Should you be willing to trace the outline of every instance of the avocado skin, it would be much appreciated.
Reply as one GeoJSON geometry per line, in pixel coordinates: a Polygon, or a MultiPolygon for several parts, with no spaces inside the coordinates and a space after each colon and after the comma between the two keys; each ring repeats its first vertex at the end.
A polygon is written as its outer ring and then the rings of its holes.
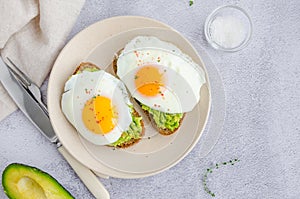
{"type": "Polygon", "coordinates": [[[58,181],[47,173],[37,168],[22,164],[18,163],[12,163],[5,168],[2,174],[2,184],[4,191],[9,198],[12,199],[21,199],[23,198],[21,194],[17,191],[16,182],[19,180],[23,177],[28,177],[32,179],[37,182],[38,181],[42,181],[42,183],[38,183],[44,191],[45,192],[47,192],[46,197],[47,195],[47,199],[61,198],[62,199],[75,199],[58,181]],[[39,178],[38,180],[36,179],[39,178]]]}

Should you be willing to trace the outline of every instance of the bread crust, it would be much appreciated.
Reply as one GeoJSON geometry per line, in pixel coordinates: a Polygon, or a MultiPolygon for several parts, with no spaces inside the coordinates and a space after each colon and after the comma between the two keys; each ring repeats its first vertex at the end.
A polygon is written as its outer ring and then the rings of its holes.
{"type": "Polygon", "coordinates": [[[90,62],[81,62],[79,66],[78,65],[73,73],[73,75],[78,74],[76,73],[84,71],[84,69],[89,68],[96,68],[100,70],[100,68],[96,65],[90,62]]]}
{"type": "Polygon", "coordinates": [[[119,78],[117,74],[117,65],[118,57],[122,51],[124,49],[122,49],[118,51],[115,56],[113,62],[113,70],[115,74],[116,77],[119,78]]]}
{"type": "MultiPolygon", "coordinates": [[[[140,138],[136,139],[132,139],[127,142],[123,143],[121,146],[117,146],[117,148],[126,148],[135,144],[139,142],[144,134],[145,133],[145,129],[143,120],[141,120],[142,131],[140,133],[140,138]]],[[[78,74],[76,73],[81,72],[83,71],[87,68],[96,68],[100,70],[101,70],[98,66],[90,62],[81,62],[79,66],[78,65],[73,73],[73,75],[78,74]]],[[[133,116],[140,117],[140,115],[133,107],[133,116]]]]}

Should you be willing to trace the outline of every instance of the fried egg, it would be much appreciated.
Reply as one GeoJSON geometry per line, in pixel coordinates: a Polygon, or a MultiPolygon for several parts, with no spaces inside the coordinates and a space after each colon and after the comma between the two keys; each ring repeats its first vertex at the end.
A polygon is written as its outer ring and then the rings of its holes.
{"type": "Polygon", "coordinates": [[[84,71],[78,74],[74,75],[66,82],[63,95],[62,96],[62,110],[68,120],[85,139],[97,145],[106,145],[114,142],[118,140],[123,132],[129,129],[132,119],[129,106],[132,105],[130,101],[125,87],[123,83],[113,76],[101,70],[93,72],[84,71]]]}
{"type": "Polygon", "coordinates": [[[134,98],[153,109],[168,113],[184,113],[192,110],[200,100],[200,90],[202,85],[206,82],[205,78],[205,74],[202,68],[192,60],[189,56],[185,54],[177,47],[170,43],[162,41],[155,37],[142,36],[138,36],[128,43],[118,57],[117,66],[117,76],[123,81],[134,98]]]}

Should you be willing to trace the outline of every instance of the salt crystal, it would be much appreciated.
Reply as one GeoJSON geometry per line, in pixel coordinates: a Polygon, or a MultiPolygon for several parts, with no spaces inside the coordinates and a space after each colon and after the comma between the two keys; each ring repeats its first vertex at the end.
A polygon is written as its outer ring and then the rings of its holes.
{"type": "Polygon", "coordinates": [[[212,22],[210,26],[210,32],[212,40],[218,44],[219,45],[225,48],[233,48],[237,47],[244,41],[246,37],[246,33],[245,28],[240,20],[234,17],[230,16],[221,16],[223,17],[217,16],[212,22]]]}

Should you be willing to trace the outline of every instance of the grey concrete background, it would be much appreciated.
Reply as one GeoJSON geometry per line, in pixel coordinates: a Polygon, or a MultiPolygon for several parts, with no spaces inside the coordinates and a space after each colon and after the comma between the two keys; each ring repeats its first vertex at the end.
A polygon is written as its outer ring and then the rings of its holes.
{"type": "MultiPolygon", "coordinates": [[[[201,181],[203,174],[208,167],[215,163],[239,157],[240,162],[233,166],[223,167],[209,175],[208,185],[218,198],[284,198],[293,199],[300,198],[300,61],[300,1],[296,0],[285,1],[281,0],[254,0],[250,1],[240,0],[196,0],[192,7],[188,7],[188,0],[155,0],[151,1],[143,0],[87,0],[74,28],[70,34],[70,38],[89,25],[99,20],[118,15],[138,15],[150,17],[161,21],[178,30],[192,42],[202,46],[211,56],[219,70],[224,83],[226,99],[226,119],[223,131],[219,141],[210,154],[203,159],[199,158],[199,143],[194,149],[184,160],[172,168],[158,175],[142,179],[128,180],[111,178],[102,180],[110,193],[112,199],[143,198],[212,198],[204,191],[201,181]],[[204,39],[203,26],[206,18],[211,11],[217,7],[226,4],[239,5],[247,11],[252,18],[254,29],[252,39],[248,47],[238,53],[224,53],[213,50],[204,39]]],[[[55,147],[42,137],[20,111],[16,111],[0,123],[0,172],[11,162],[17,162],[35,166],[51,174],[77,198],[84,199],[93,198],[64,159],[60,156],[55,147]]],[[[0,190],[0,198],[6,198],[4,192],[0,190]]],[[[45,94],[47,83],[43,88],[45,94]]]]}

